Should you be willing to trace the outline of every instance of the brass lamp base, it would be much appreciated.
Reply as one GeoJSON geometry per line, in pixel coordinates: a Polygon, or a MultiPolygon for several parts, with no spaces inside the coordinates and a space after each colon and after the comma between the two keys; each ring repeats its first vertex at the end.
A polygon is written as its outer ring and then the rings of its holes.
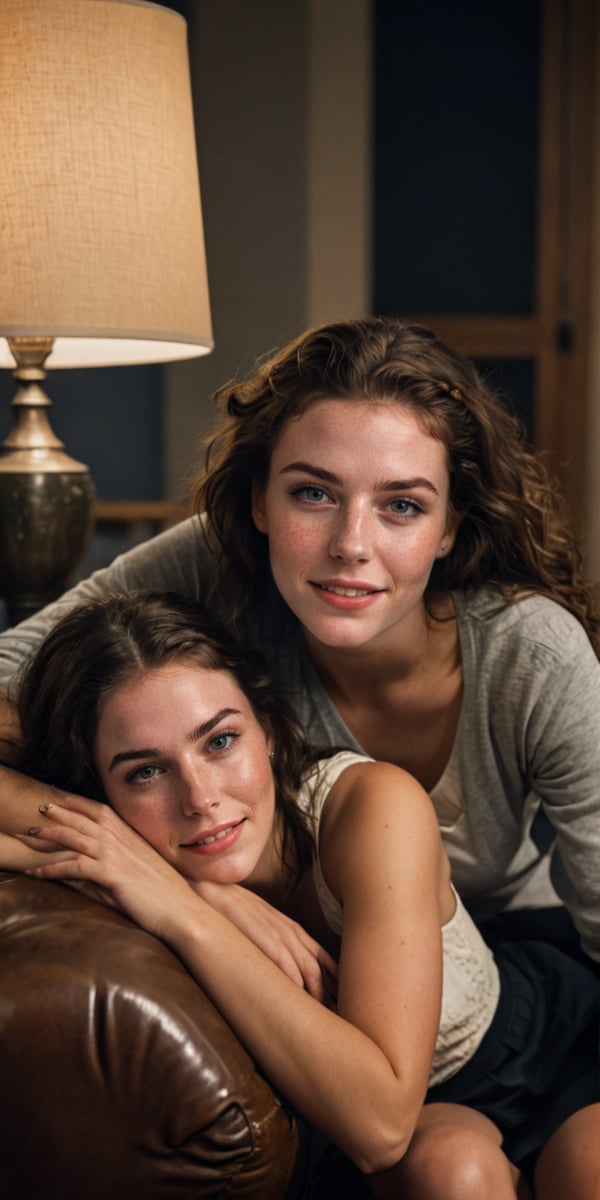
{"type": "Polygon", "coordinates": [[[71,580],[85,552],[91,535],[94,488],[87,468],[64,453],[63,446],[50,427],[46,412],[51,403],[39,383],[45,376],[44,363],[52,348],[52,338],[10,338],[9,346],[17,364],[14,376],[20,386],[11,404],[16,411],[13,428],[0,448],[0,595],[6,600],[10,623],[17,623],[60,595],[71,580]]]}

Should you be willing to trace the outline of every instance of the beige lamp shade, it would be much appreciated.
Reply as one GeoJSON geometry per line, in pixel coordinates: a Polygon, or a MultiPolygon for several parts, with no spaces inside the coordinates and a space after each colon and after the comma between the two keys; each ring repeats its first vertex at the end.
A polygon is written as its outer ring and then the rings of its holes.
{"type": "Polygon", "coordinates": [[[68,367],[164,361],[204,354],[213,348],[185,22],[172,10],[141,0],[2,0],[0,7],[0,303],[0,366],[15,365],[5,338],[42,336],[55,339],[47,367],[68,367]]]}

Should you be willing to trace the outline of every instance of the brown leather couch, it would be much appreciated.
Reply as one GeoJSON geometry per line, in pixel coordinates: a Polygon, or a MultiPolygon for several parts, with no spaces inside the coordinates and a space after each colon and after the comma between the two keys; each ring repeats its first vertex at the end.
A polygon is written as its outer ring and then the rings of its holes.
{"type": "Polygon", "coordinates": [[[286,1196],[298,1149],[298,1126],[201,989],[170,950],[121,915],[63,885],[0,873],[0,1195],[3,1200],[230,1200],[278,1200],[286,1196]]]}

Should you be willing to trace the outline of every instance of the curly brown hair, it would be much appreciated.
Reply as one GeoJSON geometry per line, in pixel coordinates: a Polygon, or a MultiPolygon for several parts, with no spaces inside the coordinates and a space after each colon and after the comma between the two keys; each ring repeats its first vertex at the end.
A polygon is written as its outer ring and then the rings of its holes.
{"type": "Polygon", "coordinates": [[[92,753],[102,700],[116,687],[142,674],[178,660],[230,674],[249,702],[261,726],[272,733],[275,749],[273,767],[277,808],[282,814],[282,859],[298,875],[312,861],[313,843],[312,826],[295,803],[303,778],[313,758],[300,727],[290,709],[275,692],[261,656],[240,648],[232,636],[205,616],[199,606],[174,595],[138,591],[80,604],[64,616],[46,637],[20,679],[17,700],[23,735],[18,768],[42,782],[101,801],[105,800],[92,753]]]}
{"type": "Polygon", "coordinates": [[[270,579],[267,538],[254,527],[251,509],[252,485],[267,482],[273,447],[284,425],[317,399],[330,398],[396,402],[417,414],[425,429],[446,445],[450,480],[450,516],[458,529],[451,553],[435,562],[425,600],[452,590],[467,590],[495,584],[507,600],[516,600],[529,591],[544,593],[574,614],[595,642],[600,624],[592,608],[591,592],[583,581],[581,549],[568,526],[557,485],[527,443],[524,429],[469,361],[442,343],[431,330],[387,316],[325,324],[306,331],[277,353],[267,357],[247,380],[226,383],[214,398],[224,418],[206,443],[206,463],[193,488],[196,511],[205,514],[205,536],[216,561],[215,593],[228,596],[228,618],[243,629],[244,614],[260,603],[266,581],[270,579]]]}

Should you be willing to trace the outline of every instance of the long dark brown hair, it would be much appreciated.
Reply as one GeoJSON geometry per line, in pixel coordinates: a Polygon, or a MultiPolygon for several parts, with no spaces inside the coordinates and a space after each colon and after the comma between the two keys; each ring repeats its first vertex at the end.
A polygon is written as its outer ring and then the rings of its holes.
{"type": "Polygon", "coordinates": [[[454,590],[466,591],[488,584],[496,585],[509,601],[531,591],[544,593],[574,614],[594,640],[599,624],[592,608],[590,592],[583,582],[581,552],[563,514],[558,490],[539,457],[530,450],[520,423],[484,381],[471,362],[445,346],[431,331],[390,316],[326,324],[308,331],[262,363],[248,379],[227,384],[215,396],[223,419],[207,444],[206,463],[193,492],[198,513],[205,513],[205,535],[216,560],[215,595],[227,596],[227,618],[243,630],[245,613],[253,612],[270,577],[267,538],[256,530],[251,515],[252,484],[267,482],[273,447],[284,425],[317,399],[332,398],[395,402],[416,413],[426,430],[445,444],[450,478],[450,517],[458,527],[452,552],[434,563],[425,599],[454,590]]]}
{"type": "Polygon", "coordinates": [[[240,647],[227,632],[207,619],[198,606],[173,595],[145,592],[134,592],[81,604],[64,616],[44,640],[19,682],[17,701],[23,736],[18,768],[37,779],[66,791],[105,800],[93,758],[93,748],[102,702],[114,688],[140,675],[178,660],[230,674],[246,697],[260,725],[272,734],[275,750],[273,765],[277,805],[283,816],[282,859],[300,873],[312,858],[313,840],[309,824],[296,805],[296,798],[312,756],[300,727],[287,705],[276,695],[261,657],[240,647]]]}

